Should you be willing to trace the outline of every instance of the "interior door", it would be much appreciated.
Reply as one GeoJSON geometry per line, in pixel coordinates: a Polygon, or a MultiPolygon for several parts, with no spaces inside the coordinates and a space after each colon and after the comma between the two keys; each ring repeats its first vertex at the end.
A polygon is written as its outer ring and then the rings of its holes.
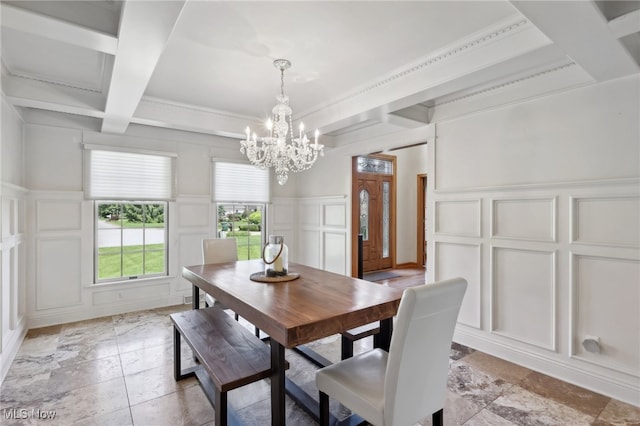
{"type": "Polygon", "coordinates": [[[357,232],[363,236],[363,273],[393,267],[393,230],[392,221],[394,214],[393,175],[368,172],[358,172],[354,174],[355,180],[354,202],[352,208],[355,213],[352,217],[356,220],[357,232]]]}

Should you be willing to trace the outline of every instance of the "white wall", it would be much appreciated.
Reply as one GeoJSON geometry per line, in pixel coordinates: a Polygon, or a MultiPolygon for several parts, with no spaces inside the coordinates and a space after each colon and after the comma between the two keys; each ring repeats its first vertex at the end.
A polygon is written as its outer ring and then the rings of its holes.
{"type": "Polygon", "coordinates": [[[2,132],[0,150],[0,206],[0,228],[1,232],[0,251],[0,382],[4,378],[27,330],[26,311],[26,255],[25,232],[25,205],[26,193],[23,180],[24,161],[23,148],[22,118],[18,114],[3,98],[1,108],[2,132]]]}
{"type": "Polygon", "coordinates": [[[469,282],[454,340],[512,361],[631,403],[640,404],[640,105],[640,80],[637,76],[594,85],[437,124],[437,141],[429,146],[429,175],[428,216],[434,218],[428,233],[428,281],[464,276],[469,282]],[[588,353],[581,344],[587,335],[600,337],[601,353],[588,353]]]}

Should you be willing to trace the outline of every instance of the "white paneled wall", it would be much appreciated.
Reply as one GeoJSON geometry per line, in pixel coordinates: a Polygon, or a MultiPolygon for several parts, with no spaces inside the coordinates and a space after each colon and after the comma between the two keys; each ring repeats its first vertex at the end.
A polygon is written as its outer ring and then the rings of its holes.
{"type": "Polygon", "coordinates": [[[435,219],[428,233],[428,281],[462,276],[470,282],[462,307],[454,340],[497,356],[636,405],[640,404],[640,169],[638,117],[640,113],[639,79],[635,77],[596,85],[520,104],[491,110],[437,125],[435,142],[429,146],[430,174],[427,214],[435,219]],[[582,341],[591,338],[599,342],[599,351],[586,351],[582,341]],[[607,139],[595,137],[604,125],[607,129],[607,139]]]}
{"type": "Polygon", "coordinates": [[[269,210],[270,234],[285,235],[285,242],[289,248],[290,257],[291,261],[345,275],[350,269],[350,245],[348,236],[349,204],[346,196],[319,197],[295,199],[291,198],[275,198],[269,210]]]}
{"type": "Polygon", "coordinates": [[[11,185],[3,185],[0,199],[2,215],[1,227],[0,266],[1,291],[0,296],[0,381],[7,374],[11,361],[14,357],[27,330],[26,301],[26,290],[24,284],[26,280],[26,251],[25,222],[26,204],[25,199],[27,191],[22,188],[11,185]]]}

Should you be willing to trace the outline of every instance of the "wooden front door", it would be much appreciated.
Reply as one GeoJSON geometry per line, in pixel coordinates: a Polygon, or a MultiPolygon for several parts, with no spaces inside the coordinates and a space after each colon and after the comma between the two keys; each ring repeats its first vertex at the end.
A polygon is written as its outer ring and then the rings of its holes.
{"type": "Polygon", "coordinates": [[[394,179],[393,174],[384,174],[368,172],[358,172],[356,160],[354,160],[354,201],[352,205],[354,223],[353,227],[357,242],[357,234],[363,234],[363,273],[393,267],[393,236],[395,228],[393,218],[395,214],[394,204],[394,179]]]}

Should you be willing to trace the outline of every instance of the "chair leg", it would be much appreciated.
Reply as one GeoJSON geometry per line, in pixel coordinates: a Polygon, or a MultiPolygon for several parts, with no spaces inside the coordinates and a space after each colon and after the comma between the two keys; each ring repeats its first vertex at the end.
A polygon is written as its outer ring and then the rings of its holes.
{"type": "Polygon", "coordinates": [[[329,396],[321,391],[319,391],[319,426],[329,426],[329,396]]]}
{"type": "Polygon", "coordinates": [[[432,422],[433,426],[443,426],[443,409],[440,409],[432,414],[432,422]]]}

